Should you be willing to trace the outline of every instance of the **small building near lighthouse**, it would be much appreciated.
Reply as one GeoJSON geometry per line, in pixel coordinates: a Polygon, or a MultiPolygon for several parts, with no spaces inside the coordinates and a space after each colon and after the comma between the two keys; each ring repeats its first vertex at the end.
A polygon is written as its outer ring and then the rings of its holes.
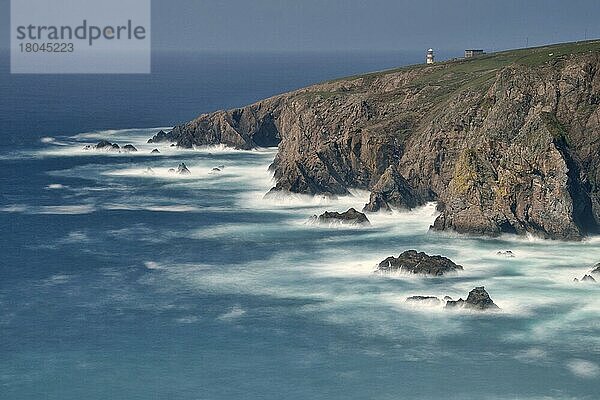
{"type": "Polygon", "coordinates": [[[434,62],[434,52],[432,48],[431,48],[427,50],[426,61],[427,64],[433,64],[434,62]]]}
{"type": "Polygon", "coordinates": [[[479,56],[485,54],[485,51],[481,49],[468,49],[464,51],[464,58],[470,58],[479,56]]]}

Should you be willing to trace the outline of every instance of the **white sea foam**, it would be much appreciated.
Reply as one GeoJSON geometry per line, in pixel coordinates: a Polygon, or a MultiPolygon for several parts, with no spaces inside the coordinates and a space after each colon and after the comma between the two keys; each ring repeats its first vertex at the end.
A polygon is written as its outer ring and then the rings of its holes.
{"type": "Polygon", "coordinates": [[[95,206],[88,204],[83,204],[79,205],[58,205],[38,206],[16,205],[9,205],[1,208],[0,211],[13,213],[34,214],[46,214],[67,215],[88,214],[93,212],[96,210],[95,206]]]}
{"type": "Polygon", "coordinates": [[[197,322],[200,321],[200,317],[192,315],[188,315],[190,316],[186,316],[178,318],[175,320],[177,323],[184,324],[192,324],[197,322]]]}
{"type": "Polygon", "coordinates": [[[87,233],[80,231],[72,231],[74,232],[70,232],[67,236],[60,240],[61,245],[62,244],[66,244],[79,243],[88,242],[91,240],[87,234],[87,233]]]}
{"type": "Polygon", "coordinates": [[[29,207],[24,205],[14,204],[10,204],[12,205],[3,206],[0,210],[0,211],[10,213],[24,213],[28,211],[29,207]]]}
{"type": "Polygon", "coordinates": [[[125,204],[107,203],[102,206],[103,209],[108,210],[124,210],[137,211],[141,210],[157,212],[197,212],[202,210],[202,208],[196,207],[191,205],[177,204],[166,204],[162,205],[154,204],[125,204]]]}
{"type": "Polygon", "coordinates": [[[147,261],[143,263],[147,269],[154,270],[158,270],[163,268],[159,263],[152,261],[147,261]]]}
{"type": "Polygon", "coordinates": [[[221,320],[222,321],[232,321],[237,319],[243,316],[246,312],[245,310],[238,305],[237,305],[233,307],[229,310],[229,311],[218,316],[217,319],[221,320]]]}
{"type": "Polygon", "coordinates": [[[66,214],[64,215],[73,214],[73,215],[80,214],[88,214],[93,212],[96,210],[95,206],[87,204],[80,205],[66,205],[46,206],[42,206],[32,213],[41,214],[66,214]]]}
{"type": "Polygon", "coordinates": [[[46,186],[46,189],[53,190],[64,189],[65,187],[64,185],[57,183],[53,183],[55,184],[50,184],[46,186]]]}
{"type": "Polygon", "coordinates": [[[573,359],[567,362],[566,366],[571,373],[576,376],[580,378],[590,379],[600,377],[600,367],[595,363],[587,360],[579,359],[573,359]]]}

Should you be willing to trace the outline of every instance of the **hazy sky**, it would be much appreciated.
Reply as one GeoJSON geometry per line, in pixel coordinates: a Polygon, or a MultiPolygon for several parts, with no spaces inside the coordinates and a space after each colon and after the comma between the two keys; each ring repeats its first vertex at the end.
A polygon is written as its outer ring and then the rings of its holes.
{"type": "MultiPolygon", "coordinates": [[[[153,47],[194,50],[252,51],[345,50],[414,50],[432,47],[437,49],[456,50],[473,47],[489,50],[524,47],[528,37],[530,46],[541,44],[584,39],[587,31],[587,38],[600,38],[600,0],[413,0],[280,0],[152,0],[153,21],[152,32],[153,47]]],[[[0,0],[1,45],[7,47],[9,31],[9,0],[0,0]]]]}

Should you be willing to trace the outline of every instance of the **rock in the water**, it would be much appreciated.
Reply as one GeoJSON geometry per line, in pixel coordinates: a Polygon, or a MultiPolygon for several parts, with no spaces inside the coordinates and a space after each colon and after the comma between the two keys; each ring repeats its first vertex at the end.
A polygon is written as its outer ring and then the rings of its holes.
{"type": "Polygon", "coordinates": [[[600,275],[600,262],[593,267],[593,268],[590,273],[594,275],[600,275]]]}
{"type": "Polygon", "coordinates": [[[446,304],[446,308],[459,308],[464,306],[465,302],[462,298],[457,299],[459,300],[447,300],[446,304]]]}
{"type": "Polygon", "coordinates": [[[146,174],[153,175],[155,174],[154,170],[150,167],[146,167],[148,168],[143,172],[146,174]]]}
{"type": "Polygon", "coordinates": [[[180,163],[177,169],[177,173],[181,175],[187,175],[191,174],[190,170],[186,167],[185,163],[180,163]]]}
{"type": "Polygon", "coordinates": [[[427,303],[433,305],[437,305],[441,303],[441,302],[437,297],[433,296],[422,296],[419,295],[415,296],[411,296],[409,297],[404,301],[409,302],[420,302],[427,303]]]}
{"type": "Polygon", "coordinates": [[[214,167],[216,168],[212,168],[212,172],[220,172],[221,170],[221,169],[214,167]]]}
{"type": "Polygon", "coordinates": [[[155,150],[154,148],[151,152],[151,154],[157,154],[161,152],[159,150],[155,148],[155,150]]]}
{"type": "Polygon", "coordinates": [[[579,282],[579,281],[576,277],[575,279],[574,277],[573,282],[579,282]]]}
{"type": "Polygon", "coordinates": [[[171,141],[170,135],[165,132],[161,129],[157,134],[147,141],[147,143],[159,143],[164,142],[171,141]]]}
{"type": "Polygon", "coordinates": [[[595,278],[594,278],[590,275],[586,274],[586,276],[585,274],[581,280],[583,282],[596,282],[595,278]]]}
{"type": "Polygon", "coordinates": [[[103,140],[96,144],[94,148],[100,150],[105,150],[116,151],[120,150],[120,146],[118,144],[109,142],[110,141],[103,140]]]}
{"type": "Polygon", "coordinates": [[[216,167],[220,169],[222,170],[226,167],[224,165],[220,165],[216,167]]]}
{"type": "Polygon", "coordinates": [[[507,250],[503,251],[498,251],[496,254],[500,256],[503,256],[509,258],[514,258],[515,256],[515,254],[510,250],[507,250]]]}
{"type": "Polygon", "coordinates": [[[437,276],[441,276],[447,273],[456,272],[463,269],[462,265],[457,265],[449,259],[438,255],[430,256],[422,252],[418,252],[414,250],[408,250],[396,257],[391,256],[382,261],[377,267],[377,271],[382,273],[395,272],[403,272],[417,274],[423,274],[437,276]]]}
{"type": "Polygon", "coordinates": [[[389,211],[392,207],[399,208],[411,209],[424,203],[423,199],[415,193],[408,182],[402,177],[394,166],[389,166],[372,189],[369,202],[364,206],[363,211],[370,212],[376,212],[381,210],[385,210],[389,211]]]}
{"type": "Polygon", "coordinates": [[[327,211],[317,217],[316,215],[311,217],[311,221],[315,221],[321,223],[330,223],[353,224],[364,224],[366,225],[370,223],[366,215],[360,212],[353,208],[351,208],[345,212],[341,213],[337,212],[331,212],[327,211]]]}
{"type": "Polygon", "coordinates": [[[482,287],[477,287],[470,291],[466,300],[460,299],[456,301],[447,301],[446,306],[448,308],[453,308],[460,307],[472,309],[477,310],[499,310],[499,308],[492,300],[486,290],[482,287]]]}
{"type": "Polygon", "coordinates": [[[122,149],[123,151],[128,152],[137,152],[137,148],[130,144],[128,144],[122,147],[122,149]]]}
{"type": "Polygon", "coordinates": [[[446,301],[451,301],[453,300],[452,297],[448,296],[444,296],[443,300],[446,301]]]}
{"type": "Polygon", "coordinates": [[[176,170],[173,168],[171,168],[167,171],[170,173],[176,173],[176,170]]]}

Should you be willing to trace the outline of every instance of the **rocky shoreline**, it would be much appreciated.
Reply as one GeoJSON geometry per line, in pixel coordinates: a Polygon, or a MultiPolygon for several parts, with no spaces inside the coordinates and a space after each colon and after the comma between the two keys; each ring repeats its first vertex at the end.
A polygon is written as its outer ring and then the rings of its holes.
{"type": "Polygon", "coordinates": [[[600,41],[504,52],[475,59],[410,67],[327,82],[267,99],[242,108],[205,114],[168,132],[161,131],[148,142],[172,142],[183,147],[223,144],[241,149],[278,146],[279,151],[271,167],[277,183],[273,190],[312,194],[347,195],[349,187],[370,190],[371,197],[364,210],[370,212],[395,208],[410,209],[430,201],[438,201],[440,214],[431,229],[492,236],[508,233],[564,240],[577,240],[599,232],[600,224],[600,78],[600,41]]]}

